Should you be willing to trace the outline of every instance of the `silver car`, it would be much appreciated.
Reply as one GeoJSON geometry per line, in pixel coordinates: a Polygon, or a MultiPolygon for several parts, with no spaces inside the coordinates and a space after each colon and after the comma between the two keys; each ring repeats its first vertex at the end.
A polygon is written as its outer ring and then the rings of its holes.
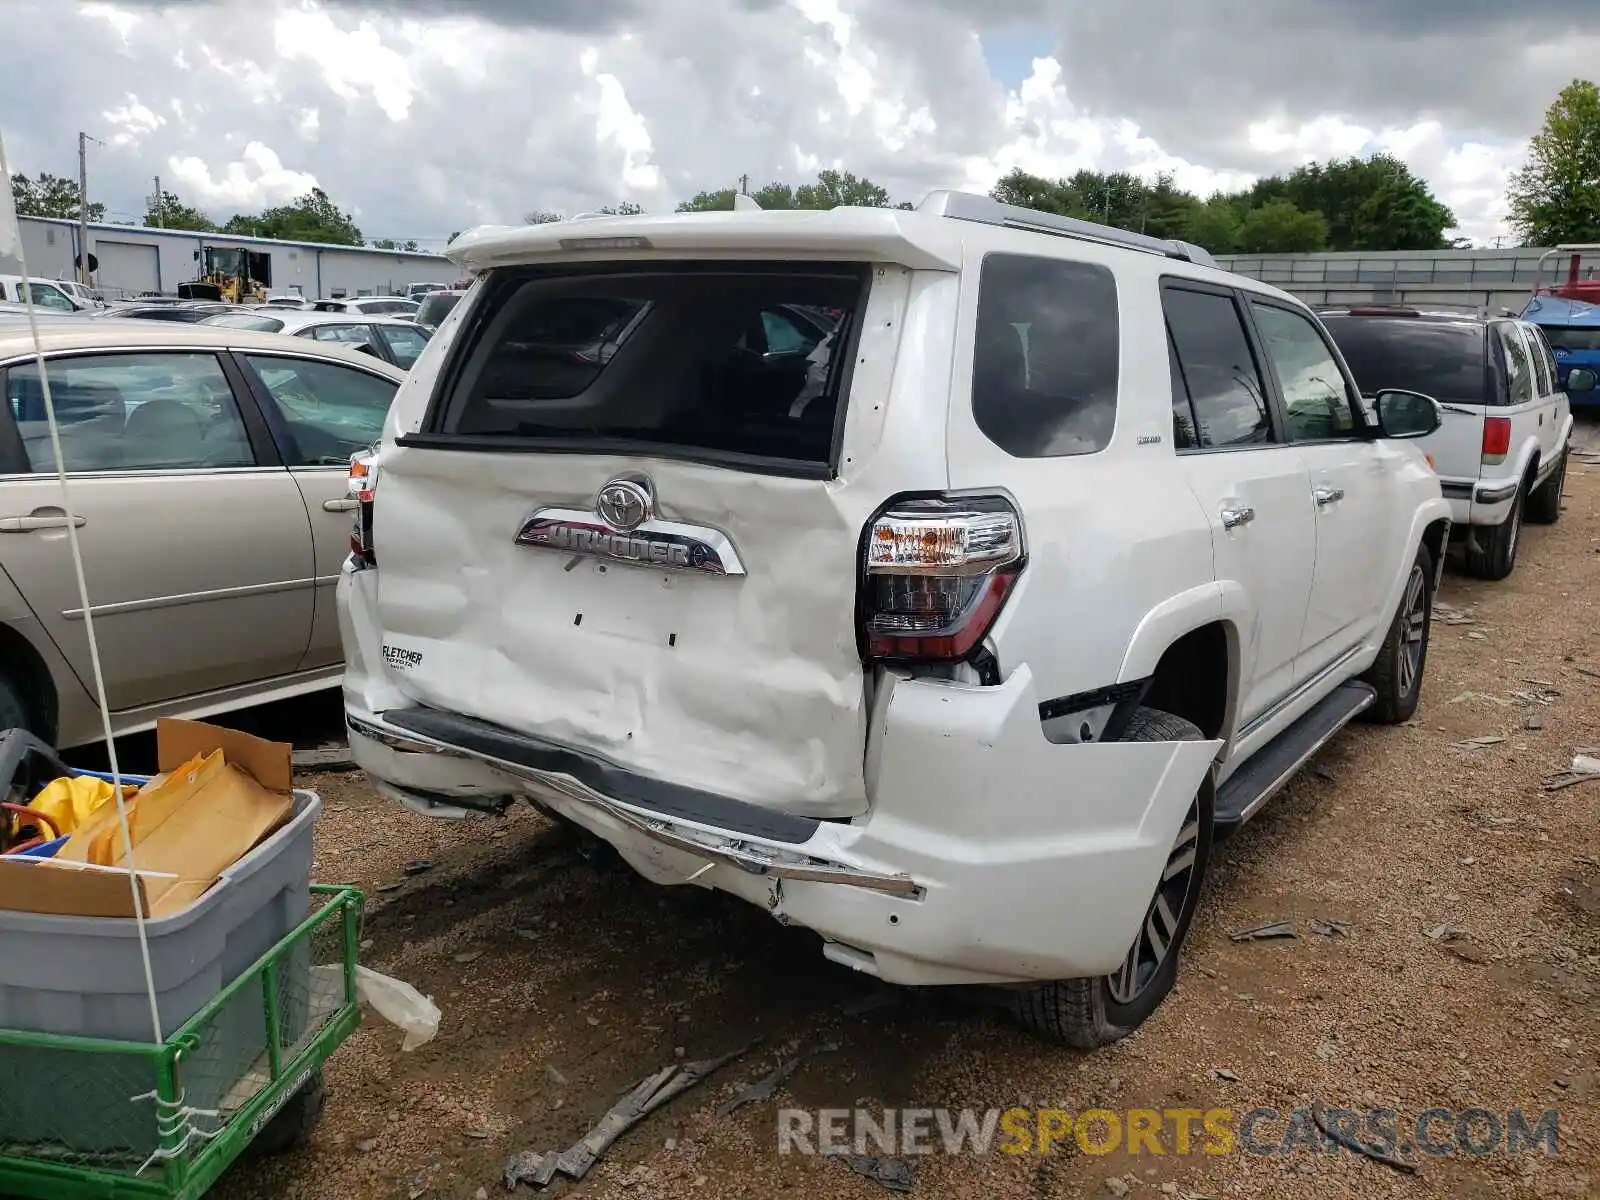
{"type": "MultiPolygon", "coordinates": [[[[150,727],[159,716],[196,717],[337,685],[342,659],[335,607],[335,585],[350,542],[352,501],[347,495],[349,455],[377,439],[403,371],[370,355],[315,341],[238,330],[140,322],[60,321],[40,326],[114,729],[119,735],[150,727]]],[[[96,740],[101,735],[83,616],[70,557],[66,518],[45,418],[41,384],[25,322],[0,322],[0,729],[26,726],[62,748],[96,740]]]]}
{"type": "Polygon", "coordinates": [[[409,369],[425,347],[432,332],[403,317],[367,316],[337,312],[300,311],[258,308],[253,310],[222,313],[209,316],[202,321],[204,325],[283,333],[341,345],[379,357],[403,369],[409,369]]]}

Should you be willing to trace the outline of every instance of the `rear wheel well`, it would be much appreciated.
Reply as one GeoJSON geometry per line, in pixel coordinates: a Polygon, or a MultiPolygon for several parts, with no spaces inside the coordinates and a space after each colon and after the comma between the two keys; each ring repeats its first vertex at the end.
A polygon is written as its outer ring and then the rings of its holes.
{"type": "Polygon", "coordinates": [[[59,715],[57,694],[47,666],[34,648],[23,635],[6,625],[0,623],[0,659],[5,665],[0,671],[0,677],[12,682],[20,689],[34,732],[47,742],[54,743],[59,715]]]}
{"type": "Polygon", "coordinates": [[[1226,724],[1231,692],[1232,656],[1227,628],[1222,622],[1215,622],[1186,633],[1165,651],[1152,674],[1149,687],[1140,703],[1184,719],[1195,725],[1207,740],[1220,737],[1226,724]]]}

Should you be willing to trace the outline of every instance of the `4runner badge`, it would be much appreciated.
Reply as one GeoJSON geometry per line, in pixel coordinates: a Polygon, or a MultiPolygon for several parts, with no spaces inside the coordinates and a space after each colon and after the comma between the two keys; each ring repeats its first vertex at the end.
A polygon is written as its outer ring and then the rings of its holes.
{"type": "Polygon", "coordinates": [[[519,545],[647,567],[733,576],[746,574],[729,538],[718,529],[658,519],[650,481],[641,475],[615,477],[599,488],[592,511],[551,507],[536,510],[523,521],[514,540],[519,545]]]}

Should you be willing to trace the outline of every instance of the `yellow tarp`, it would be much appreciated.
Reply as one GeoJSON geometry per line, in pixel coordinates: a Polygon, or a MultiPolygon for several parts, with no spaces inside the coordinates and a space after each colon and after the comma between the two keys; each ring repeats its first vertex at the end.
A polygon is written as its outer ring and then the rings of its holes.
{"type": "MultiPolygon", "coordinates": [[[[39,813],[53,825],[59,835],[68,835],[76,832],[104,805],[113,800],[116,791],[110,782],[90,776],[58,778],[43,789],[27,807],[39,813]]],[[[124,785],[125,798],[133,795],[138,789],[130,785],[124,785]]]]}

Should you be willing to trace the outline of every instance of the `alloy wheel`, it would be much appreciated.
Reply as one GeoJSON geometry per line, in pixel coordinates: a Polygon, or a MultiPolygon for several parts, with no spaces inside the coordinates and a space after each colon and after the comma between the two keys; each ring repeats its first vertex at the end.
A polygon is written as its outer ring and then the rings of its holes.
{"type": "Polygon", "coordinates": [[[1196,865],[1200,842],[1198,796],[1191,804],[1165,866],[1150,906],[1123,964],[1106,979],[1110,995],[1116,1003],[1126,1005],[1137,999],[1155,977],[1172,951],[1184,914],[1193,900],[1191,893],[1197,884],[1196,865]]]}
{"type": "Polygon", "coordinates": [[[1400,691],[1402,696],[1409,696],[1421,671],[1427,616],[1426,602],[1427,592],[1425,575],[1419,564],[1412,569],[1407,585],[1401,620],[1400,691]]]}

